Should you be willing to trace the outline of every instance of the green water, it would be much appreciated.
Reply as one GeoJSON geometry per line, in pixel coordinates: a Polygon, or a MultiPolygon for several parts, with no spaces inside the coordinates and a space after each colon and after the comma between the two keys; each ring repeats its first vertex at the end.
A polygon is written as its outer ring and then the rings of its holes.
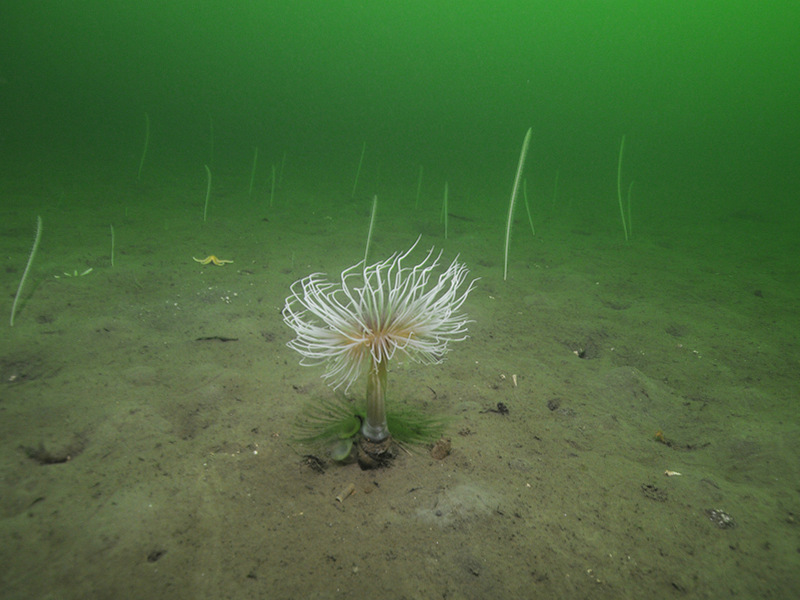
{"type": "Polygon", "coordinates": [[[333,1],[4,1],[0,6],[0,231],[2,311],[11,310],[40,215],[43,238],[18,299],[13,328],[4,311],[0,351],[0,518],[3,598],[222,598],[455,597],[639,598],[650,595],[705,597],[792,597],[797,594],[800,426],[797,409],[800,185],[800,4],[787,1],[333,1]],[[441,247],[445,266],[458,254],[480,281],[463,308],[474,322],[442,365],[392,364],[389,399],[424,413],[452,415],[452,454],[443,461],[403,451],[392,468],[369,474],[335,464],[319,475],[289,440],[293,423],[308,400],[332,398],[317,369],[299,367],[280,313],[292,283],[316,271],[335,277],[363,257],[374,195],[378,200],[369,261],[406,249],[421,235],[419,252],[441,247]],[[505,227],[520,149],[528,127],[533,131],[522,175],[535,236],[519,196],[511,236],[508,281],[503,281],[505,227]],[[720,529],[709,514],[731,514],[737,527],[720,529]],[[213,254],[232,263],[203,266],[194,261],[213,254]],[[334,497],[352,481],[357,492],[340,503],[334,497]],[[629,228],[626,243],[619,202],[629,228]]]}
{"type": "MultiPolygon", "coordinates": [[[[638,180],[637,194],[654,194],[666,184],[687,190],[681,203],[711,202],[711,193],[737,204],[757,194],[777,203],[791,197],[796,187],[798,68],[798,9],[792,2],[701,2],[692,4],[619,2],[409,2],[390,8],[381,3],[248,2],[236,7],[222,2],[117,3],[78,1],[59,3],[5,2],[2,9],[3,147],[6,153],[63,151],[122,162],[139,151],[145,111],[153,121],[152,160],[180,159],[186,167],[209,161],[209,119],[214,119],[214,163],[244,169],[256,145],[266,165],[286,153],[313,177],[314,169],[352,169],[364,140],[368,147],[364,193],[383,192],[390,181],[424,164],[433,181],[479,176],[484,192],[505,187],[520,140],[529,125],[534,131],[529,176],[547,196],[559,170],[562,193],[613,190],[616,152],[621,135],[629,136],[628,173],[638,180]]],[[[661,211],[673,209],[658,198],[661,211]]]]}

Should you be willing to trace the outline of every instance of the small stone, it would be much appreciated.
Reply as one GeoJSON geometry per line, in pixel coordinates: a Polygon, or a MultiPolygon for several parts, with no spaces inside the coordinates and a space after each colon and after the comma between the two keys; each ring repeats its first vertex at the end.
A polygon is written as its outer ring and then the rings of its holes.
{"type": "Polygon", "coordinates": [[[719,509],[706,509],[704,512],[709,519],[718,527],[722,529],[727,529],[736,527],[736,523],[731,515],[719,509]]]}
{"type": "Polygon", "coordinates": [[[430,452],[432,457],[436,460],[442,460],[450,454],[451,450],[451,438],[442,437],[436,442],[430,452]]]}

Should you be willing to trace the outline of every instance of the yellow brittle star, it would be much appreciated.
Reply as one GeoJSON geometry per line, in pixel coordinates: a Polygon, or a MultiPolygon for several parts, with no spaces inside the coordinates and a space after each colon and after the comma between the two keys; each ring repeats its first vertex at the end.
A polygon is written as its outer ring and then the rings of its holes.
{"type": "Polygon", "coordinates": [[[216,266],[222,266],[226,264],[233,263],[233,260],[226,260],[217,258],[215,255],[210,255],[203,259],[200,259],[193,257],[193,260],[204,265],[213,264],[216,266]]]}

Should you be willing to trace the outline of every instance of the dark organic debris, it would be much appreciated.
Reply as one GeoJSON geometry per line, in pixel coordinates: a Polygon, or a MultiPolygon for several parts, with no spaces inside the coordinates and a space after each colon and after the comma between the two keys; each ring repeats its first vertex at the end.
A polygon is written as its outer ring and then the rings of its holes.
{"type": "Polygon", "coordinates": [[[79,441],[56,450],[52,450],[45,448],[44,444],[40,443],[38,447],[20,446],[21,450],[25,453],[27,457],[35,461],[41,465],[50,465],[67,463],[83,451],[83,444],[79,441]]]}
{"type": "Polygon", "coordinates": [[[166,554],[166,550],[157,549],[150,552],[147,556],[147,561],[152,563],[157,561],[166,554]]]}
{"type": "Polygon", "coordinates": [[[314,455],[310,454],[305,454],[307,455],[303,455],[303,463],[312,470],[320,474],[326,472],[326,466],[324,460],[314,455]]]}
{"type": "Polygon", "coordinates": [[[498,402],[495,408],[491,408],[480,411],[478,411],[482,414],[489,413],[493,413],[503,415],[509,414],[509,410],[507,406],[502,402],[498,402]]]}
{"type": "Polygon", "coordinates": [[[663,490],[652,484],[641,484],[641,490],[644,496],[648,499],[660,502],[666,502],[668,498],[667,491],[663,490]]]}

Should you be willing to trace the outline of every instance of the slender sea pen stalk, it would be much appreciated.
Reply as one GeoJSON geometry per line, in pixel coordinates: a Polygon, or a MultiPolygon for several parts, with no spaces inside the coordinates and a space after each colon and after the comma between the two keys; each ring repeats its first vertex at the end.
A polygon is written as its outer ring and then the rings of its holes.
{"type": "Polygon", "coordinates": [[[369,226],[367,239],[365,248],[364,261],[364,265],[368,264],[367,263],[368,254],[371,243],[372,236],[376,214],[378,196],[376,194],[373,199],[370,221],[369,226]]]}
{"type": "Polygon", "coordinates": [[[252,196],[257,165],[258,151],[258,147],[254,147],[254,153],[249,186],[249,191],[248,195],[251,199],[252,196]]]}
{"type": "Polygon", "coordinates": [[[365,152],[366,142],[364,141],[362,146],[362,150],[355,177],[351,198],[355,198],[356,191],[360,172],[362,165],[365,152]]]}
{"type": "Polygon", "coordinates": [[[37,216],[37,228],[33,245],[25,268],[17,291],[14,298],[11,311],[10,320],[10,326],[13,328],[17,306],[25,282],[40,242],[42,231],[42,220],[40,216],[37,216]]]}
{"type": "Polygon", "coordinates": [[[618,199],[621,218],[626,242],[629,240],[628,228],[626,222],[625,213],[623,207],[621,187],[621,175],[623,155],[625,139],[625,135],[623,135],[621,139],[618,162],[617,186],[618,192],[618,199]]]}
{"type": "Polygon", "coordinates": [[[532,131],[532,128],[529,128],[525,135],[521,151],[517,170],[510,200],[508,214],[505,240],[504,259],[504,282],[507,278],[508,264],[508,255],[510,240],[510,235],[513,218],[516,197],[517,195],[521,176],[523,169],[532,131]]]}
{"type": "Polygon", "coordinates": [[[203,221],[205,222],[207,218],[207,212],[211,189],[212,177],[210,169],[208,165],[204,165],[207,173],[207,191],[205,199],[203,215],[203,221]]]}
{"type": "Polygon", "coordinates": [[[149,114],[145,111],[145,137],[143,149],[142,154],[140,160],[137,178],[137,182],[141,180],[141,175],[147,152],[149,143],[150,131],[150,123],[149,114]]]}
{"type": "Polygon", "coordinates": [[[533,222],[532,215],[529,205],[527,194],[527,181],[526,177],[523,181],[523,194],[524,202],[529,222],[531,228],[532,234],[535,238],[535,230],[533,222]]]}
{"type": "Polygon", "coordinates": [[[113,225],[110,225],[111,241],[111,253],[110,255],[111,259],[111,263],[112,269],[115,265],[115,259],[114,255],[115,251],[115,233],[113,225]]]}

